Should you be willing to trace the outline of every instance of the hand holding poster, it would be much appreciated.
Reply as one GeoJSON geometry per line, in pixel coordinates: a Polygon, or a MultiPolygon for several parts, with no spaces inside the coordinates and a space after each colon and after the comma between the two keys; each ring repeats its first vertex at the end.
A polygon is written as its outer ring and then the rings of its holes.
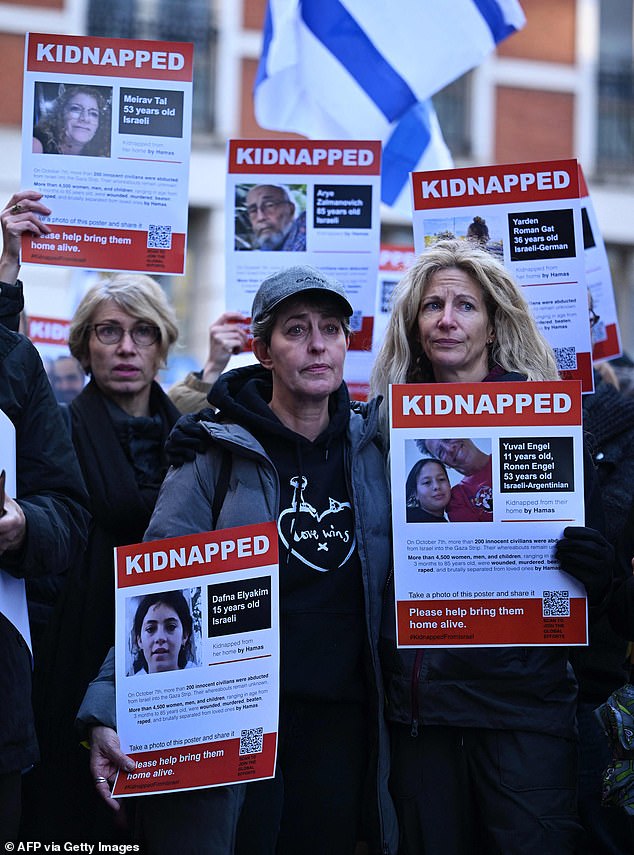
{"type": "Polygon", "coordinates": [[[565,526],[584,525],[581,411],[581,395],[578,382],[535,382],[395,385],[391,387],[391,472],[398,646],[424,647],[587,644],[586,600],[583,585],[561,571],[552,551],[565,526]]]}
{"type": "Polygon", "coordinates": [[[138,762],[134,772],[120,774],[114,789],[114,796],[139,795],[211,786],[272,777],[275,769],[279,672],[277,534],[274,522],[131,545],[116,549],[116,669],[117,719],[121,748],[138,762]]]}
{"type": "Polygon", "coordinates": [[[23,107],[22,187],[35,189],[43,194],[42,202],[53,210],[48,223],[52,231],[44,237],[26,236],[23,240],[23,258],[27,262],[99,269],[145,271],[149,273],[179,274],[184,272],[191,123],[193,48],[192,44],[29,33],[26,40],[23,107]]]}

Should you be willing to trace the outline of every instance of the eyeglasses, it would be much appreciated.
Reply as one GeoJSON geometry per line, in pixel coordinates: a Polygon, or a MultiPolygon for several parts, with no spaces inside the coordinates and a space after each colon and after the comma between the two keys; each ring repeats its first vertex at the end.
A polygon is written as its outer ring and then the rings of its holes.
{"type": "Polygon", "coordinates": [[[127,331],[134,342],[138,347],[149,347],[160,339],[160,330],[157,326],[145,323],[139,323],[127,330],[117,324],[105,323],[98,323],[89,328],[94,331],[98,340],[102,343],[108,345],[114,345],[120,343],[127,331]]]}
{"type": "Polygon", "coordinates": [[[93,122],[99,122],[99,111],[95,108],[85,108],[77,104],[71,104],[67,106],[66,111],[75,119],[83,118],[84,116],[89,120],[93,122]]]}
{"type": "Polygon", "coordinates": [[[258,210],[265,214],[269,214],[278,207],[283,204],[290,204],[289,200],[283,199],[278,201],[268,200],[264,201],[258,205],[254,204],[248,205],[246,208],[247,214],[251,217],[257,214],[258,210]]]}

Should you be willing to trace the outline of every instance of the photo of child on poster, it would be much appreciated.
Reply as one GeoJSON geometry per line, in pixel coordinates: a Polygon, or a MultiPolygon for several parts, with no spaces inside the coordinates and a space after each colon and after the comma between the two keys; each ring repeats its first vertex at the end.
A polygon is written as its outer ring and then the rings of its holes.
{"type": "Polygon", "coordinates": [[[493,504],[491,439],[445,438],[406,440],[405,445],[406,456],[423,455],[410,469],[406,484],[407,522],[493,522],[493,504]]]}
{"type": "Polygon", "coordinates": [[[200,610],[201,588],[163,591],[128,598],[126,602],[126,624],[128,628],[128,641],[126,649],[126,675],[133,676],[152,674],[200,666],[201,632],[201,615],[200,610]]]}

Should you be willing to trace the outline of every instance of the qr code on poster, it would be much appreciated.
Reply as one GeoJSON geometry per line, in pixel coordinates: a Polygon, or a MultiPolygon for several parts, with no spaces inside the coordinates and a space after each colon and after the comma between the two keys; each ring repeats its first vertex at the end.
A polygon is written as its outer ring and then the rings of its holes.
{"type": "Polygon", "coordinates": [[[163,249],[167,250],[171,249],[172,241],[172,227],[163,225],[148,225],[148,231],[147,248],[152,249],[163,249]]]}
{"type": "Polygon", "coordinates": [[[257,727],[259,728],[245,729],[241,731],[240,736],[239,755],[255,754],[263,752],[263,727],[257,727]]]}
{"type": "Polygon", "coordinates": [[[564,347],[554,348],[555,356],[558,370],[562,371],[567,370],[575,370],[577,367],[577,361],[575,347],[568,346],[570,347],[564,347]]]}
{"type": "Polygon", "coordinates": [[[355,311],[351,317],[350,322],[350,327],[353,332],[357,332],[361,330],[362,327],[363,315],[362,311],[355,311]]]}
{"type": "Polygon", "coordinates": [[[544,590],[542,600],[542,613],[543,617],[570,617],[570,598],[568,590],[550,591],[544,590]]]}

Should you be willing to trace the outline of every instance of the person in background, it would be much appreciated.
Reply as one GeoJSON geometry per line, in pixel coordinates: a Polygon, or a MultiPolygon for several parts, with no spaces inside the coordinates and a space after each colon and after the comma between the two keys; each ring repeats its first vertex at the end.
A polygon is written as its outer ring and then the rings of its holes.
{"type": "Polygon", "coordinates": [[[206,360],[201,371],[191,372],[180,382],[173,385],[168,392],[169,397],[181,413],[195,413],[207,406],[207,396],[215,382],[226,367],[232,355],[236,355],[246,349],[248,341],[247,327],[248,319],[239,312],[227,311],[209,326],[208,352],[206,360]]]}
{"type": "MultiPolygon", "coordinates": [[[[3,235],[3,250],[0,259],[0,322],[17,332],[24,306],[23,285],[19,279],[21,238],[23,234],[30,234],[37,237],[46,235],[51,230],[41,218],[50,215],[51,210],[41,202],[42,194],[33,190],[15,192],[0,213],[0,223],[3,235]]],[[[195,413],[206,406],[208,394],[215,381],[226,367],[230,357],[246,349],[248,341],[247,318],[239,312],[227,311],[209,326],[208,356],[200,372],[191,372],[181,381],[173,385],[167,393],[180,413],[195,413]]],[[[79,364],[76,370],[70,370],[71,363],[65,361],[62,365],[67,379],[59,381],[59,386],[55,390],[55,381],[52,376],[53,366],[48,371],[58,399],[67,404],[85,385],[85,375],[79,364]],[[81,388],[77,388],[81,376],[81,388]]]]}
{"type": "Polygon", "coordinates": [[[49,372],[49,377],[57,402],[69,405],[84,387],[86,376],[79,362],[70,355],[61,355],[55,359],[49,372]]]}
{"type": "Polygon", "coordinates": [[[611,624],[616,632],[622,637],[634,642],[634,502],[630,502],[625,525],[623,527],[616,551],[616,576],[614,590],[610,600],[608,613],[611,624]]]}
{"type": "MultiPolygon", "coordinates": [[[[577,716],[579,732],[579,774],[578,803],[583,832],[578,844],[577,855],[623,855],[634,851],[634,819],[619,808],[602,804],[602,774],[611,759],[610,750],[594,710],[627,681],[629,670],[627,660],[627,640],[631,635],[616,632],[605,613],[589,627],[589,646],[571,648],[570,657],[579,685],[577,716]]],[[[605,514],[605,534],[610,543],[616,546],[628,530],[628,509],[632,499],[632,484],[634,480],[634,400],[620,392],[617,379],[608,362],[595,366],[594,393],[583,395],[583,419],[584,435],[596,471],[605,514]]],[[[592,328],[596,314],[589,301],[589,320],[592,328]]]]}
{"type": "MultiPolygon", "coordinates": [[[[575,721],[577,687],[565,647],[396,650],[394,608],[386,610],[382,650],[392,748],[391,791],[396,804],[401,835],[400,855],[428,852],[449,855],[573,855],[579,828],[576,810],[577,752],[575,721]]],[[[371,376],[371,396],[387,396],[390,383],[439,382],[496,382],[558,379],[554,354],[536,326],[521,290],[494,256],[466,241],[441,241],[424,251],[394,291],[392,316],[371,376]]],[[[584,468],[587,527],[567,527],[554,552],[562,568],[585,585],[592,614],[606,605],[611,585],[613,551],[596,527],[603,527],[602,510],[590,460],[584,468]]],[[[388,442],[389,424],[384,413],[384,438],[388,442]]]]}

